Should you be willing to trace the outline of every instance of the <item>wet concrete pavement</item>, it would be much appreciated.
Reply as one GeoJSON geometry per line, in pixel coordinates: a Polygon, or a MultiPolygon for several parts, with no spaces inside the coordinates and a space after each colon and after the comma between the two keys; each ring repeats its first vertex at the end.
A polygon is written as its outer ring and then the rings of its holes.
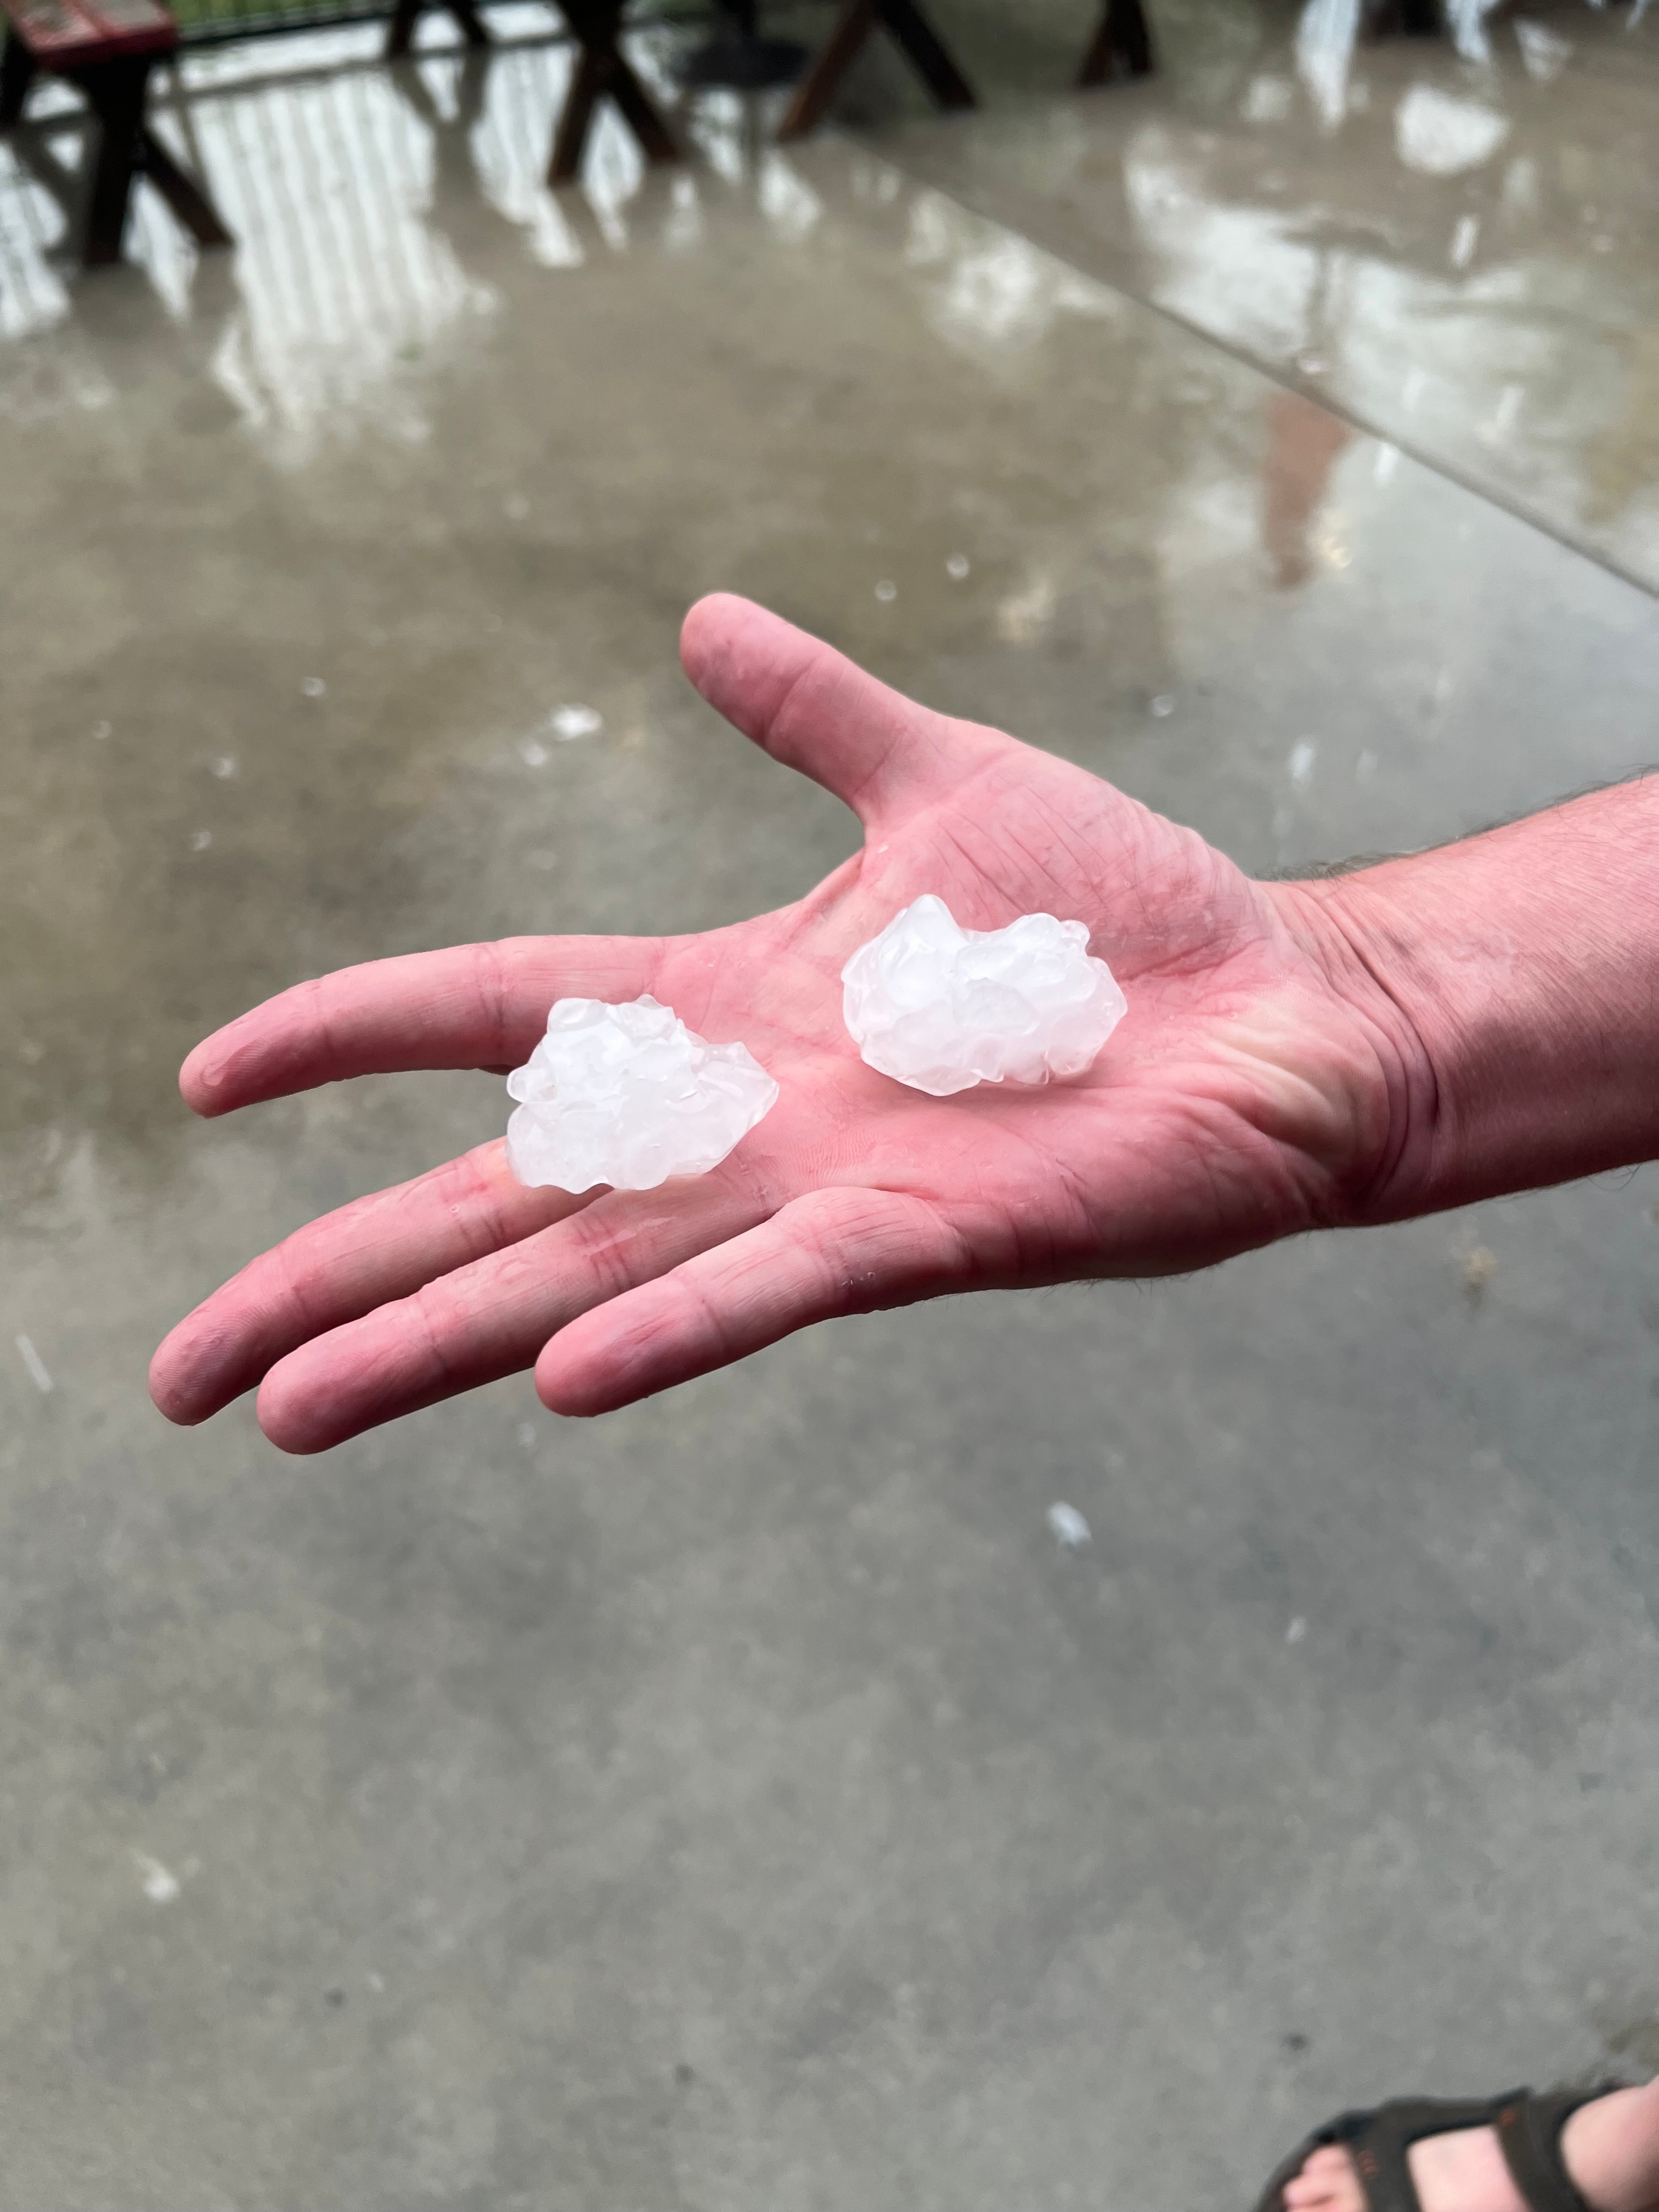
{"type": "MultiPolygon", "coordinates": [[[[1656,1383],[1659,1234],[1650,1173],[1254,1256],[1199,1281],[975,1300],[837,1326],[598,1425],[556,1423],[518,1381],[303,1463],[276,1455],[242,1407],[186,1434],[150,1413],[143,1366],[163,1328],[244,1257],[312,1213],[489,1134],[504,1103],[488,1077],[376,1081],[201,1127],[178,1106],[172,1070],[201,1030],[296,976],[380,953],[514,930],[696,927],[788,898],[851,848],[851,819],[720,729],[673,665],[679,612],[713,585],[761,596],[920,695],[1079,758],[1265,871],[1442,838],[1650,762],[1656,644],[1641,409],[1607,383],[1611,325],[1648,343],[1650,250],[1625,223],[1546,316],[1561,408],[1512,408],[1513,445],[1480,444],[1516,293],[1578,263],[1547,225],[1478,241],[1427,432],[1383,405],[1431,319],[1430,278],[1366,273],[1394,297],[1319,337],[1339,415],[1259,332],[1227,321],[1215,220],[1171,237],[1126,152],[1161,131],[1188,188],[1232,204],[1246,155],[1280,166],[1287,220],[1325,221],[1327,171],[1401,234],[1453,236],[1473,177],[1499,196],[1506,153],[1433,180],[1392,159],[1376,91],[1352,174],[1299,67],[1292,14],[1165,9],[1166,76],[1090,102],[1038,99],[1078,27],[1057,0],[1006,39],[986,5],[949,18],[975,68],[1012,88],[964,128],[907,119],[902,80],[878,57],[854,88],[861,138],[760,154],[735,109],[709,103],[692,167],[643,181],[607,133],[582,196],[535,186],[563,51],[531,43],[473,72],[345,66],[359,33],[193,63],[190,124],[243,249],[194,270],[149,208],[135,269],[80,287],[52,265],[45,197],[0,174],[3,980],[0,1255],[0,2206],[745,2208],[1238,2207],[1301,2127],[1346,2101],[1659,2061],[1656,1383]],[[1086,149],[1101,201],[1038,221],[1042,143],[1086,149]],[[1044,1521],[1056,1498],[1088,1516],[1092,1544],[1063,1553],[1044,1521]],[[1106,259],[1107,208],[1138,259],[1106,259]]],[[[1577,49],[1547,82],[1414,45],[1355,63],[1389,100],[1549,101],[1512,131],[1592,139],[1613,28],[1652,68],[1652,24],[1554,12],[1577,49]]]]}

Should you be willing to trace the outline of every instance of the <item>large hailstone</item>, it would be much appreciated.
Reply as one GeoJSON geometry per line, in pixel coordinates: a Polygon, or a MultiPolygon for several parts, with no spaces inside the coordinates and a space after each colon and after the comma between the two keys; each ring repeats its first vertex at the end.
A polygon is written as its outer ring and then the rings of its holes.
{"type": "Polygon", "coordinates": [[[546,1030],[526,1065],[509,1074],[507,1091],[519,1103],[506,1133],[509,1164],[520,1182],[580,1193],[602,1183],[620,1189],[653,1189],[672,1176],[704,1173],[717,1165],[775,1103],[780,1088],[741,1043],[710,1045],[650,995],[619,1006],[577,997],[558,1000],[550,1010],[546,1030]]]}
{"type": "Polygon", "coordinates": [[[961,929],[940,898],[922,896],[854,954],[842,971],[845,1021],[866,1064],[911,1087],[943,1097],[988,1080],[1037,1084],[1079,1073],[1092,1062],[1127,1010],[1126,1000],[1105,962],[1089,957],[1086,926],[1042,914],[1024,915],[1000,931],[977,932],[961,929]]]}

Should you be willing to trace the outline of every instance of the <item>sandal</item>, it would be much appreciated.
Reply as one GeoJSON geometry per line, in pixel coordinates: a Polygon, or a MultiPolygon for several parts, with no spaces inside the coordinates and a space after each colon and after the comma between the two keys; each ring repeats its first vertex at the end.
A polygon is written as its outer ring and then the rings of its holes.
{"type": "Polygon", "coordinates": [[[1524,2089],[1479,2101],[1419,2098],[1394,2100],[1371,2110],[1346,2112],[1312,2133],[1276,2170],[1257,2204],[1256,2212],[1283,2212],[1281,2192],[1316,2148],[1335,2144],[1349,2149],[1370,2212],[1421,2212],[1406,2154],[1413,2143],[1426,2136],[1486,2126],[1493,2127],[1520,2196],[1533,2212],[1592,2212],[1566,2172],[1560,2148],[1561,2130],[1574,2111],[1623,2085],[1614,2082],[1583,2089],[1535,2094],[1524,2089]]]}

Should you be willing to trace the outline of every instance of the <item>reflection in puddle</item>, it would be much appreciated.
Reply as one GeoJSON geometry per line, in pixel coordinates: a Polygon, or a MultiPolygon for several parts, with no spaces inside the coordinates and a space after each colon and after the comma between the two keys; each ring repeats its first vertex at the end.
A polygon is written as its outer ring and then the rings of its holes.
{"type": "Polygon", "coordinates": [[[1402,165],[1429,176],[1450,176],[1480,167],[1502,143],[1510,127],[1504,118],[1479,101],[1454,95],[1430,85],[1414,85],[1401,101],[1395,115],[1395,145],[1402,165]]]}
{"type": "Polygon", "coordinates": [[[79,283],[68,275],[70,219],[37,147],[70,159],[83,134],[66,101],[0,152],[0,339],[19,342],[58,334],[52,347],[19,343],[0,360],[0,408],[14,418],[108,404],[112,386],[88,332],[120,309],[172,322],[179,348],[195,353],[230,409],[285,464],[304,459],[325,434],[349,437],[364,423],[404,442],[428,434],[422,377],[409,372],[438,349],[471,343],[501,305],[495,287],[472,272],[487,233],[505,225],[532,260],[552,270],[580,266],[590,247],[625,247],[624,205],[639,185],[639,165],[628,135],[608,116],[596,132],[583,195],[556,198],[542,182],[551,120],[563,96],[571,61],[565,45],[508,47],[483,58],[431,58],[395,71],[365,65],[362,30],[189,57],[183,90],[164,85],[155,104],[159,122],[208,173],[239,245],[234,255],[201,260],[145,190],[137,194],[129,245],[132,269],[114,273],[72,318],[79,283]]]}
{"type": "MultiPolygon", "coordinates": [[[[1334,416],[1299,394],[1279,391],[1270,395],[1267,404],[1267,446],[1263,474],[1263,540],[1279,589],[1291,589],[1307,581],[1316,563],[1310,528],[1324,500],[1333,466],[1356,434],[1334,416]]],[[[1347,566],[1346,549],[1328,535],[1317,549],[1334,567],[1347,566]]]]}

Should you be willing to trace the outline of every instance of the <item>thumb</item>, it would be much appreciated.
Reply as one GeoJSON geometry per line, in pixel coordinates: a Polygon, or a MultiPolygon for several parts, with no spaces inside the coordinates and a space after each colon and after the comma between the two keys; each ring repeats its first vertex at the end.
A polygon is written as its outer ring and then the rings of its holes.
{"type": "Polygon", "coordinates": [[[680,657],[689,678],[708,702],[772,757],[834,792],[869,826],[956,786],[997,744],[994,733],[934,713],[882,684],[834,648],[745,599],[719,592],[694,605],[683,627],[680,657]]]}

